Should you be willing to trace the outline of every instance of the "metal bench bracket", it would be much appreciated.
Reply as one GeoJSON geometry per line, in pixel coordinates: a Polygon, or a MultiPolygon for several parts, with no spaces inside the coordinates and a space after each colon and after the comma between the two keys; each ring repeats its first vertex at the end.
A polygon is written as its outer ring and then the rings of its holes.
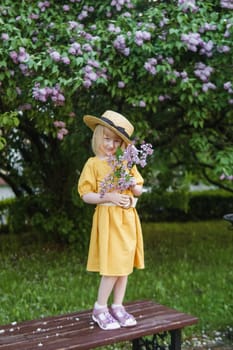
{"type": "Polygon", "coordinates": [[[132,342],[132,350],[181,350],[181,329],[177,329],[169,332],[164,332],[160,334],[154,334],[153,336],[149,337],[143,337],[136,339],[135,338],[132,342]],[[169,338],[170,338],[170,342],[169,343],[169,338]],[[169,336],[170,333],[170,337],[169,336]]]}

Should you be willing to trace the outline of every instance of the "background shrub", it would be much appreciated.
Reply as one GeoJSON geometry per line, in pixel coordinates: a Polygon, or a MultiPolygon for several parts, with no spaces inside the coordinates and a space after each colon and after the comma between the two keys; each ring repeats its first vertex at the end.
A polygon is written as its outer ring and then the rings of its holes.
{"type": "Polygon", "coordinates": [[[152,192],[144,193],[138,202],[138,209],[141,219],[146,222],[173,221],[181,221],[215,219],[221,219],[225,214],[233,212],[233,195],[228,192],[220,190],[215,190],[196,192],[172,192],[158,193],[152,190],[152,192]]]}
{"type": "MultiPolygon", "coordinates": [[[[34,230],[52,238],[69,243],[76,241],[83,245],[87,244],[92,221],[94,206],[85,204],[79,197],[74,189],[70,200],[72,203],[67,202],[65,209],[54,207],[52,195],[41,195],[24,197],[19,199],[9,199],[0,201],[0,221],[1,231],[14,233],[23,232],[26,230],[34,230]]],[[[137,207],[140,217],[143,222],[164,222],[209,220],[216,219],[222,219],[223,215],[233,212],[233,195],[228,192],[220,190],[216,190],[196,192],[187,192],[183,191],[158,193],[152,190],[151,192],[145,193],[140,197],[137,207]]]]}

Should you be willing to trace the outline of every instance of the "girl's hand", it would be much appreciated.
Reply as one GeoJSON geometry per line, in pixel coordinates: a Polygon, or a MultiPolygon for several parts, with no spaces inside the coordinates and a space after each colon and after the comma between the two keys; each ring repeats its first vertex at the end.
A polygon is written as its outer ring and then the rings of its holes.
{"type": "Polygon", "coordinates": [[[131,205],[131,197],[128,195],[123,194],[116,192],[109,192],[107,198],[108,196],[108,200],[115,204],[115,205],[120,206],[124,208],[129,208],[131,205]]]}

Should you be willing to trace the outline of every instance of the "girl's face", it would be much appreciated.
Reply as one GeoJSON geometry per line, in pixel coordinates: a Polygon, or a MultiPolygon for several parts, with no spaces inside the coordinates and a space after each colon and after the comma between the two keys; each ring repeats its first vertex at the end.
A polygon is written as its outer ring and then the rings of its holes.
{"type": "Polygon", "coordinates": [[[103,142],[100,148],[101,148],[101,152],[102,152],[104,156],[108,156],[113,155],[116,153],[117,148],[121,146],[122,142],[122,140],[119,136],[109,129],[105,127],[104,126],[103,133],[103,142]]]}

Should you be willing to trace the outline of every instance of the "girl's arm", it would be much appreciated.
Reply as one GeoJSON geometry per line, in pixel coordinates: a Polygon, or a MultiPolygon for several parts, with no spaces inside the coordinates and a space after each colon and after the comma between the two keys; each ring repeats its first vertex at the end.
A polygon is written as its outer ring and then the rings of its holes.
{"type": "Polygon", "coordinates": [[[130,196],[116,192],[110,192],[103,194],[105,195],[101,197],[99,193],[89,192],[91,193],[84,194],[82,197],[83,201],[89,204],[100,204],[108,202],[111,202],[116,205],[123,207],[128,207],[126,206],[130,205],[130,196]]]}
{"type": "Polygon", "coordinates": [[[134,196],[138,197],[142,194],[143,186],[141,185],[136,185],[132,187],[131,186],[131,191],[132,191],[134,196]]]}
{"type": "Polygon", "coordinates": [[[135,164],[131,170],[131,175],[134,181],[134,184],[132,184],[131,189],[132,192],[134,196],[138,197],[142,194],[143,190],[143,185],[144,181],[141,175],[138,170],[136,165],[135,164]]]}

